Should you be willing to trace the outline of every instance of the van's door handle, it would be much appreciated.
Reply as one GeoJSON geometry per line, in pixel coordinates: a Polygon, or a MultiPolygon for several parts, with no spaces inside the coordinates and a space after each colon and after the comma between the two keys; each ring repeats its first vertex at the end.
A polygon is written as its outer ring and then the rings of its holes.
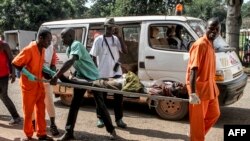
{"type": "Polygon", "coordinates": [[[146,59],[154,59],[156,57],[152,56],[146,56],[146,59]]]}

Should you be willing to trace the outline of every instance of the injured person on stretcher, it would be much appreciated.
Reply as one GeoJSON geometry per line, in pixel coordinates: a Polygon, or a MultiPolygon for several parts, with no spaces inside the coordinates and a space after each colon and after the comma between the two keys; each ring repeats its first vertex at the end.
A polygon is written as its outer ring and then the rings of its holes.
{"type": "Polygon", "coordinates": [[[148,82],[140,81],[140,80],[137,75],[130,71],[126,73],[120,78],[115,78],[101,79],[93,81],[88,81],[85,79],[81,79],[77,78],[73,75],[67,76],[64,75],[59,78],[61,82],[68,83],[78,84],[81,85],[97,87],[123,91],[128,92],[134,92],[144,94],[152,95],[156,95],[172,97],[183,98],[187,99],[188,97],[186,86],[185,84],[179,82],[169,81],[161,81],[163,80],[157,81],[148,82]]]}

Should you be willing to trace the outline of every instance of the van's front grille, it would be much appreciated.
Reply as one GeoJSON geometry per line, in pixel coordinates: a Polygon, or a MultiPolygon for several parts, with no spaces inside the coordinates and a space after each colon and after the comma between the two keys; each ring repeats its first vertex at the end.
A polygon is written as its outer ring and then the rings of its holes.
{"type": "Polygon", "coordinates": [[[233,78],[240,76],[243,72],[242,70],[238,72],[234,74],[233,73],[233,78]]]}

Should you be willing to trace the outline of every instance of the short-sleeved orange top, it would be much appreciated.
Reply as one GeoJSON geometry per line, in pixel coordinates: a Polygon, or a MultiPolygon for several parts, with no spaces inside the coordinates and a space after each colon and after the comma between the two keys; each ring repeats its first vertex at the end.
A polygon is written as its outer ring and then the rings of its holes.
{"type": "MultiPolygon", "coordinates": [[[[44,62],[44,55],[45,49],[42,50],[42,53],[39,52],[38,47],[36,41],[32,42],[27,46],[16,56],[12,62],[14,64],[17,66],[26,67],[27,70],[31,73],[36,76],[36,78],[41,80],[42,78],[42,70],[44,62]]],[[[20,80],[20,84],[23,93],[33,93],[39,91],[39,92],[43,92],[44,90],[43,82],[31,81],[24,75],[22,73],[20,80]]]]}
{"type": "Polygon", "coordinates": [[[219,95],[219,91],[215,81],[216,65],[215,51],[214,50],[213,45],[208,39],[206,35],[204,35],[204,36],[197,40],[192,46],[189,52],[190,57],[189,59],[186,76],[186,82],[189,95],[190,93],[191,95],[190,78],[191,68],[197,67],[196,91],[196,92],[198,96],[199,96],[201,100],[209,100],[213,99],[219,95]]]}
{"type": "Polygon", "coordinates": [[[176,5],[176,11],[183,11],[183,5],[179,3],[179,4],[176,5]]]}

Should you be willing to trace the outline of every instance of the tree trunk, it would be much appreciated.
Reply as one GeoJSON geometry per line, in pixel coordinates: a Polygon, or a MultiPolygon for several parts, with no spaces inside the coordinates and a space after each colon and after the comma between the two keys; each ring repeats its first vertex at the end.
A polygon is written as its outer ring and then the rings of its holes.
{"type": "Polygon", "coordinates": [[[226,42],[232,47],[236,48],[236,52],[239,56],[239,43],[240,27],[242,22],[241,13],[241,6],[243,2],[243,0],[227,0],[227,11],[226,28],[226,42]]]}

